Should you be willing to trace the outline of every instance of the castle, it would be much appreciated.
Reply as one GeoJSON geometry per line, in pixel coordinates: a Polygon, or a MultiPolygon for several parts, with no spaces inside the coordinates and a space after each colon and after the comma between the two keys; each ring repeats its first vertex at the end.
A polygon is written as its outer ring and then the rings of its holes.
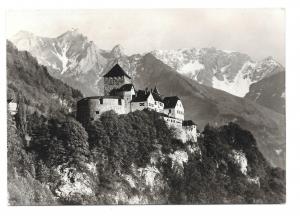
{"type": "Polygon", "coordinates": [[[156,87],[154,89],[136,90],[129,75],[117,64],[110,70],[110,71],[103,76],[104,80],[104,95],[100,96],[86,97],[77,102],[77,119],[84,125],[91,121],[98,119],[102,113],[113,109],[118,114],[126,114],[138,110],[142,110],[146,109],[153,110],[161,114],[162,117],[168,126],[176,129],[176,133],[178,138],[185,142],[189,140],[193,142],[197,142],[197,131],[196,124],[190,120],[184,120],[184,108],[180,99],[176,96],[165,97],[163,98],[156,87]]]}

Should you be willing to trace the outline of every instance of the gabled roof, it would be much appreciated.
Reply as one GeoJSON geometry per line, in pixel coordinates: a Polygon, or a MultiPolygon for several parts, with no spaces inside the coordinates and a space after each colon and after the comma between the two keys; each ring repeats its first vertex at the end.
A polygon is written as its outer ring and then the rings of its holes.
{"type": "Polygon", "coordinates": [[[175,108],[176,105],[178,100],[181,100],[176,96],[173,96],[169,97],[165,97],[163,101],[164,103],[164,108],[166,109],[171,108],[175,108]]]}
{"type": "Polygon", "coordinates": [[[130,79],[132,78],[121,68],[119,64],[116,64],[109,72],[104,75],[104,77],[118,77],[125,76],[129,78],[130,79]]]}
{"type": "Polygon", "coordinates": [[[188,126],[197,125],[191,120],[185,120],[184,122],[183,120],[182,126],[188,126]]]}
{"type": "Polygon", "coordinates": [[[150,94],[150,92],[142,90],[139,90],[136,95],[137,96],[133,97],[132,102],[142,102],[147,101],[148,98],[150,94]]]}

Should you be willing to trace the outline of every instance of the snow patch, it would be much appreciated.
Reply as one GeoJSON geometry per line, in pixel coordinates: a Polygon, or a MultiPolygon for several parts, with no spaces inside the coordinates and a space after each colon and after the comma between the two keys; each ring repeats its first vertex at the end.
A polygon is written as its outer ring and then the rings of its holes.
{"type": "Polygon", "coordinates": [[[227,69],[230,65],[231,67],[231,64],[229,64],[225,66],[220,69],[220,70],[223,74],[227,69]]]}
{"type": "Polygon", "coordinates": [[[64,44],[64,45],[61,50],[61,53],[57,51],[56,45],[55,47],[54,45],[55,51],[55,52],[51,50],[53,54],[55,54],[59,59],[62,63],[62,69],[61,74],[64,74],[67,69],[68,69],[67,66],[69,60],[66,54],[67,54],[68,49],[68,47],[69,49],[68,44],[64,44]]]}
{"type": "Polygon", "coordinates": [[[196,72],[205,68],[206,67],[202,64],[198,62],[200,61],[193,61],[189,63],[184,65],[180,68],[179,69],[178,71],[182,74],[186,75],[188,74],[195,75],[196,72]]]}
{"type": "Polygon", "coordinates": [[[243,66],[239,71],[233,81],[229,81],[225,76],[224,79],[225,80],[220,80],[215,76],[213,76],[212,83],[213,88],[219,89],[225,91],[229,93],[240,97],[244,97],[249,91],[249,88],[250,86],[253,82],[248,74],[245,74],[245,69],[249,66],[250,62],[246,62],[243,66]]]}

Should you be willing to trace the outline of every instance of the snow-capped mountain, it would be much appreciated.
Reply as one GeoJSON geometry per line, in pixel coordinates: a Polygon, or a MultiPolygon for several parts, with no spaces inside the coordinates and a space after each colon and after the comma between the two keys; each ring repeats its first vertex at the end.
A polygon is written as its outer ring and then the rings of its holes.
{"type": "MultiPolygon", "coordinates": [[[[16,45],[19,50],[27,50],[38,59],[39,63],[47,66],[51,75],[61,79],[69,85],[82,91],[87,96],[102,93],[103,87],[101,78],[117,61],[130,75],[134,77],[136,72],[136,68],[140,61],[142,55],[138,54],[130,56],[126,55],[121,45],[117,45],[110,51],[99,49],[94,42],[90,41],[75,28],[55,38],[40,37],[25,31],[21,31],[10,39],[16,45]]],[[[270,57],[258,62],[253,61],[248,55],[238,52],[224,51],[213,48],[205,48],[199,49],[194,48],[190,49],[168,50],[155,50],[150,53],[179,73],[188,77],[196,81],[201,84],[225,91],[236,96],[244,97],[249,91],[250,85],[259,81],[268,76],[284,69],[277,61],[270,57]]]]}
{"type": "Polygon", "coordinates": [[[105,73],[117,62],[126,69],[134,72],[134,62],[138,60],[139,55],[135,55],[129,58],[125,55],[124,50],[120,45],[115,46],[111,51],[100,50],[93,41],[89,41],[87,37],[83,35],[76,29],[73,29],[55,38],[40,37],[25,31],[21,31],[12,37],[11,41],[16,45],[19,50],[27,50],[34,56],[37,58],[39,63],[47,66],[51,75],[61,79],[73,87],[79,89],[86,95],[93,95],[101,93],[99,89],[99,84],[101,87],[101,76],[105,73]]]}
{"type": "Polygon", "coordinates": [[[276,60],[271,57],[269,57],[258,62],[253,61],[249,56],[243,53],[219,50],[214,48],[206,48],[198,49],[192,48],[194,49],[163,50],[156,50],[151,52],[154,56],[180,73],[187,76],[200,83],[208,86],[222,90],[237,96],[244,97],[249,91],[250,85],[270,75],[284,70],[282,66],[276,60]]]}

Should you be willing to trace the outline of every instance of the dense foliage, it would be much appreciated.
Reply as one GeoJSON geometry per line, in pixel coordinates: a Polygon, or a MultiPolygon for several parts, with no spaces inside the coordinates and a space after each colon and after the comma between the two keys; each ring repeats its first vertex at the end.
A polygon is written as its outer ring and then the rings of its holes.
{"type": "MultiPolygon", "coordinates": [[[[285,172],[278,168],[271,168],[261,153],[258,151],[255,140],[252,135],[235,124],[230,123],[227,125],[217,128],[206,126],[202,134],[202,138],[198,140],[198,144],[201,149],[202,154],[191,157],[185,168],[184,176],[181,180],[180,185],[182,192],[185,196],[176,198],[176,203],[190,203],[194,204],[201,203],[280,203],[285,202],[285,172]],[[240,171],[240,167],[232,159],[231,154],[233,150],[244,152],[247,159],[247,176],[240,171]],[[259,184],[250,181],[256,177],[259,177],[259,184]]],[[[172,187],[178,188],[178,183],[172,187]]]]}
{"type": "MultiPolygon", "coordinates": [[[[174,138],[174,131],[168,129],[164,122],[155,112],[145,111],[138,111],[123,116],[110,111],[103,114],[100,119],[92,122],[84,129],[79,122],[71,117],[61,120],[53,118],[49,119],[37,113],[29,114],[26,119],[27,133],[33,138],[27,147],[19,134],[16,139],[16,129],[9,129],[9,173],[13,170],[25,179],[30,172],[30,179],[38,182],[39,187],[32,186],[31,190],[44,190],[43,185],[48,185],[49,189],[44,194],[44,199],[48,198],[64,204],[112,204],[110,194],[116,191],[116,184],[126,188],[129,197],[135,194],[156,198],[164,203],[174,203],[178,204],[191,203],[195,204],[208,203],[280,203],[285,201],[285,172],[278,168],[271,168],[257,148],[255,140],[252,135],[235,124],[231,124],[218,128],[206,127],[197,143],[190,143],[184,144],[174,138]],[[141,167],[146,167],[150,164],[152,152],[161,151],[163,159],[156,166],[162,174],[162,182],[166,182],[166,188],[156,193],[147,190],[137,191],[124,185],[122,175],[132,173],[132,166],[141,167]],[[88,173],[93,183],[93,189],[94,195],[87,197],[79,194],[68,197],[62,197],[56,192],[62,183],[56,167],[75,167],[81,172],[88,173]],[[189,161],[185,163],[182,175],[175,172],[171,159],[166,156],[178,150],[189,152],[189,161]],[[242,174],[239,167],[230,156],[233,149],[244,152],[248,161],[248,171],[247,176],[242,174]],[[90,173],[85,164],[96,163],[97,175],[90,173]],[[191,153],[186,149],[190,145],[200,150],[198,153],[191,153]],[[259,177],[260,185],[250,182],[249,178],[259,177]]],[[[14,185],[11,189],[11,203],[24,204],[32,201],[21,202],[22,194],[16,193],[14,188],[21,187],[14,185]]],[[[145,184],[141,188],[148,188],[145,184]]],[[[17,175],[12,173],[8,176],[17,175]]],[[[35,200],[39,199],[33,196],[35,200]]]]}

